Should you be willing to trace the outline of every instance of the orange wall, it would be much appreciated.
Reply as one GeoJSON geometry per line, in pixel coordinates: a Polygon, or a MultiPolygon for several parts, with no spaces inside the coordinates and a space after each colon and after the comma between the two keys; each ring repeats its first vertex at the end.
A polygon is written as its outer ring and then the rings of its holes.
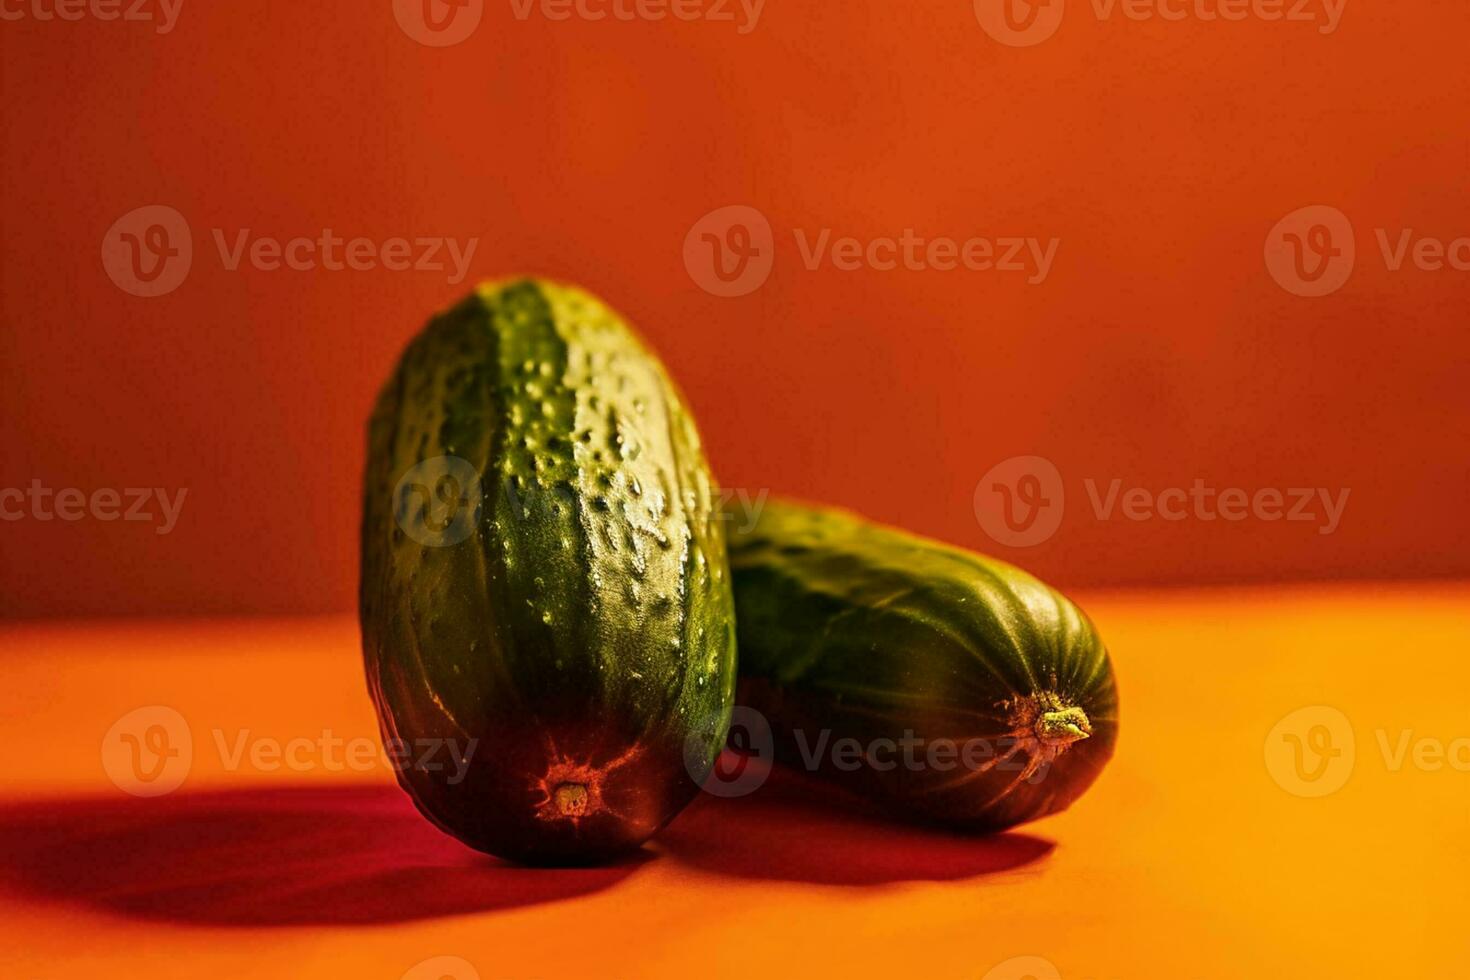
{"type": "Polygon", "coordinates": [[[517,19],[510,3],[489,3],[473,37],[443,49],[411,41],[388,3],[185,3],[170,34],[143,23],[36,20],[30,0],[3,0],[24,19],[3,24],[3,328],[0,332],[0,487],[188,488],[177,525],[24,519],[0,524],[0,615],[344,609],[353,604],[363,420],[376,387],[425,315],[467,290],[440,272],[227,270],[212,229],[273,236],[478,237],[470,279],[526,270],[585,283],[639,323],[689,393],[725,484],[824,499],[1015,560],[1062,584],[1450,575],[1469,572],[1470,272],[1386,268],[1374,233],[1470,237],[1469,6],[1459,0],[1391,4],[1349,0],[1333,34],[1307,23],[1099,20],[1090,0],[1072,0],[1056,35],[1033,47],[1006,47],[982,30],[969,1],[856,4],[769,1],[756,24],[517,19]],[[795,229],[814,239],[826,227],[837,236],[1031,236],[1061,239],[1050,276],[1033,286],[1011,272],[805,268],[795,229]],[[1097,519],[1085,479],[1131,487],[1323,488],[1351,493],[1334,533],[1304,522],[1097,519]],[[757,207],[774,229],[774,266],[765,284],[744,297],[711,296],[685,271],[684,237],[699,216],[728,203],[757,207]],[[1268,275],[1263,247],[1281,217],[1313,203],[1339,207],[1355,228],[1358,260],[1343,288],[1317,299],[1291,294],[1268,275]],[[1063,477],[1067,509],[1050,539],[1023,549],[994,542],[974,514],[975,485],[994,464],[1018,454],[1047,457],[1063,477]],[[192,228],[194,260],[175,291],[145,299],[114,286],[102,263],[102,240],[119,217],[148,203],[174,207],[192,228]]]}

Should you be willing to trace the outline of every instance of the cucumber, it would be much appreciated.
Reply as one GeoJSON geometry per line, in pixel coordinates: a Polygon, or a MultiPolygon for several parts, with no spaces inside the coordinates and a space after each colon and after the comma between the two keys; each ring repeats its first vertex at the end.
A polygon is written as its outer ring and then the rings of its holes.
{"type": "Polygon", "coordinates": [[[473,848],[528,864],[579,864],[603,861],[640,845],[691,800],[725,738],[736,680],[733,611],[724,534],[695,423],[661,365],[617,314],[579,289],[534,280],[484,284],[457,306],[435,317],[408,347],[374,407],[368,431],[359,603],[367,681],[399,780],[426,818],[473,848]]]}
{"type": "Polygon", "coordinates": [[[1117,729],[1117,696],[1108,653],[1089,619],[1061,594],[1009,564],[871,523],[844,511],[773,501],[750,529],[731,531],[730,548],[740,648],[740,702],[765,714],[774,734],[776,760],[808,770],[914,819],[980,831],[996,831],[1064,809],[1090,786],[1113,752],[1117,729]]]}

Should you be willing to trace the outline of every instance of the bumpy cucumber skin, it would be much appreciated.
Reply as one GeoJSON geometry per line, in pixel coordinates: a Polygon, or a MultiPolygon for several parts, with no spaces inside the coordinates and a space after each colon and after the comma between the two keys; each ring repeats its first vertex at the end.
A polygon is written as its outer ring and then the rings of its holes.
{"type": "Polygon", "coordinates": [[[1063,810],[1088,789],[1113,753],[1117,732],[1117,696],[1109,656],[1091,621],[1064,596],[1009,564],[871,523],[844,511],[779,501],[770,503],[750,531],[732,530],[729,541],[740,648],[740,702],[764,713],[773,727],[777,760],[804,768],[823,730],[829,735],[814,772],[912,819],[987,833],[1063,810]],[[1018,726],[1017,709],[1039,700],[1057,708],[1080,707],[1090,723],[1090,736],[1053,749],[1030,738],[1030,719],[1018,726]],[[897,743],[906,736],[923,742],[911,750],[917,769],[883,742],[870,763],[834,765],[833,744],[852,738],[866,752],[878,739],[897,743]],[[975,752],[968,767],[957,755],[938,754],[939,766],[928,764],[928,747],[943,739],[960,746],[972,739],[984,740],[994,753],[975,752]],[[1018,751],[1003,763],[986,766],[1014,748],[1018,751]]]}
{"type": "Polygon", "coordinates": [[[435,317],[407,349],[376,403],[369,426],[359,599],[367,677],[385,743],[477,742],[461,782],[441,752],[430,766],[400,768],[399,782],[430,821],[474,848],[524,863],[581,864],[603,862],[640,845],[688,803],[725,738],[736,680],[733,611],[725,542],[696,428],[678,392],[657,360],[616,313],[578,289],[532,280],[483,284],[461,304],[435,317]],[[394,488],[416,464],[442,455],[468,460],[482,481],[472,534],[451,546],[424,545],[405,533],[394,488]],[[558,786],[574,786],[578,795],[558,796],[558,786]]]}

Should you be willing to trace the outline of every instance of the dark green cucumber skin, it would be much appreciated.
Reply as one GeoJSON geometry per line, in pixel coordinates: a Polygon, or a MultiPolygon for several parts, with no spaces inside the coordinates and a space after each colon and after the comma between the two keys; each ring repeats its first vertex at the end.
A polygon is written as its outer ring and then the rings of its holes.
{"type": "Polygon", "coordinates": [[[906,817],[977,831],[996,831],[1065,809],[1091,785],[1111,756],[1117,736],[1117,696],[1109,656],[1093,625],[1075,605],[1045,584],[1009,564],[871,523],[843,511],[778,501],[768,504],[751,530],[732,530],[729,541],[740,648],[740,702],[765,714],[776,738],[776,760],[811,770],[810,751],[825,730],[826,748],[813,771],[906,817]],[[1021,751],[1005,764],[986,768],[982,752],[946,771],[928,764],[927,747],[939,740],[986,739],[997,759],[1013,746],[1017,697],[1053,694],[1061,705],[1080,707],[1092,724],[1091,736],[1067,745],[1048,765],[1021,779],[1029,753],[1021,751]],[[865,751],[878,739],[899,740],[906,736],[923,741],[911,754],[917,767],[884,746],[854,770],[833,764],[832,745],[840,739],[854,738],[865,751]]]}
{"type": "Polygon", "coordinates": [[[699,437],[682,399],[660,364],[619,316],[584,291],[535,280],[482,285],[462,303],[435,317],[408,347],[377,401],[369,424],[359,600],[367,678],[385,740],[477,739],[464,779],[455,784],[453,766],[399,769],[399,782],[428,819],[473,848],[525,863],[579,864],[603,862],[640,845],[694,797],[698,775],[723,745],[736,682],[733,612],[725,542],[699,437]],[[469,537],[453,545],[425,545],[405,533],[395,487],[416,464],[442,455],[465,459],[479,475],[482,494],[469,537]],[[551,805],[550,786],[597,781],[596,807],[568,817],[551,805]]]}

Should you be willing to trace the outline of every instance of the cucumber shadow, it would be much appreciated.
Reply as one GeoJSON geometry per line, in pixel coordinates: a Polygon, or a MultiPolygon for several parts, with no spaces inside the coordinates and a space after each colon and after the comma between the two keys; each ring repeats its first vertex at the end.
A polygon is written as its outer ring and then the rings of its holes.
{"type": "Polygon", "coordinates": [[[79,902],[129,916],[199,925],[258,926],[385,924],[521,907],[587,895],[612,886],[632,874],[647,856],[639,854],[617,865],[585,869],[535,869],[516,866],[468,849],[430,825],[395,785],[336,787],[294,787],[176,794],[150,799],[115,796],[44,800],[0,807],[0,887],[39,901],[79,902]]]}
{"type": "Polygon", "coordinates": [[[1056,848],[1053,841],[1016,831],[980,836],[901,822],[857,798],[807,776],[779,767],[770,770],[765,782],[748,795],[722,798],[704,792],[653,841],[656,847],[677,860],[704,871],[741,878],[845,886],[872,886],[904,882],[955,881],[1016,871],[1042,861],[1056,848]]]}

